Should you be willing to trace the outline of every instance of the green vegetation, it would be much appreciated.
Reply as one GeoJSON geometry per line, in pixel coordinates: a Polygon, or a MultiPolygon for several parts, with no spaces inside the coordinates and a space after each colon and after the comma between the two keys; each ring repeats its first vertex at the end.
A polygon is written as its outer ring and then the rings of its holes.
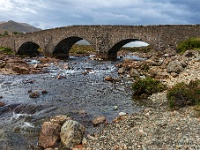
{"type": "Polygon", "coordinates": [[[0,53],[1,53],[9,55],[15,54],[14,53],[11,48],[4,47],[0,47],[0,53]]]}
{"type": "Polygon", "coordinates": [[[159,81],[149,77],[142,79],[138,79],[133,83],[132,88],[134,92],[133,97],[140,98],[146,98],[150,95],[157,92],[160,92],[166,89],[166,86],[164,85],[159,81]]]}
{"type": "Polygon", "coordinates": [[[190,38],[186,40],[178,43],[177,50],[177,52],[183,54],[185,51],[190,50],[200,50],[200,38],[190,38]]]}
{"type": "Polygon", "coordinates": [[[16,32],[13,32],[14,35],[19,34],[19,33],[15,31],[16,32]]]}
{"type": "Polygon", "coordinates": [[[70,50],[69,52],[73,54],[89,54],[96,51],[95,50],[91,45],[82,45],[74,44],[70,50]]]}
{"type": "Polygon", "coordinates": [[[122,47],[121,50],[133,52],[144,52],[144,53],[148,52],[152,50],[152,48],[149,44],[148,46],[134,47],[122,47]]]}
{"type": "Polygon", "coordinates": [[[175,86],[168,90],[167,94],[167,98],[170,108],[175,109],[187,106],[198,105],[200,105],[200,80],[195,80],[197,81],[192,81],[188,84],[182,83],[184,82],[176,84],[175,86]]]}
{"type": "Polygon", "coordinates": [[[4,31],[3,35],[5,35],[3,36],[9,35],[8,32],[9,31],[4,31]]]}

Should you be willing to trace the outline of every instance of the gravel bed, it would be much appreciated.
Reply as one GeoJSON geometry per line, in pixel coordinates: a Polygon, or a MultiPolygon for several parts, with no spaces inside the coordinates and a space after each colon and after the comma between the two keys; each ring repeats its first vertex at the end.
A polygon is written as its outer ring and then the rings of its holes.
{"type": "Polygon", "coordinates": [[[166,111],[161,109],[147,108],[143,111],[139,113],[134,114],[127,116],[127,118],[117,123],[113,123],[106,126],[101,132],[97,134],[95,140],[88,140],[86,147],[97,150],[111,150],[136,149],[149,150],[147,149],[154,150],[163,150],[186,149],[200,149],[200,118],[196,118],[192,107],[185,109],[181,109],[177,111],[166,111]]]}

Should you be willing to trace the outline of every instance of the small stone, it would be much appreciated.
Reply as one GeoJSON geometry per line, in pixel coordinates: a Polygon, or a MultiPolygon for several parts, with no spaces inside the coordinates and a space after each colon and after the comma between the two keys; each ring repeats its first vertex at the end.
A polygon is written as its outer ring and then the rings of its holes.
{"type": "Polygon", "coordinates": [[[120,112],[119,115],[120,116],[121,116],[128,114],[124,112],[120,112]]]}
{"type": "Polygon", "coordinates": [[[103,79],[106,81],[113,81],[113,78],[111,76],[107,76],[103,79]]]}
{"type": "Polygon", "coordinates": [[[95,118],[92,122],[94,126],[98,126],[100,124],[105,123],[106,119],[105,116],[99,116],[95,118]]]}
{"type": "Polygon", "coordinates": [[[39,93],[37,91],[35,92],[31,92],[29,95],[30,98],[38,98],[39,97],[39,93]]]}
{"type": "Polygon", "coordinates": [[[118,106],[114,106],[114,110],[118,110],[118,106]]]}
{"type": "Polygon", "coordinates": [[[1,102],[0,103],[0,107],[6,106],[5,105],[5,103],[1,102]]]}
{"type": "Polygon", "coordinates": [[[48,92],[46,90],[42,90],[42,94],[47,94],[48,92]]]}
{"type": "Polygon", "coordinates": [[[85,138],[83,138],[82,143],[84,145],[88,144],[87,143],[87,139],[85,138]]]}
{"type": "Polygon", "coordinates": [[[88,134],[87,137],[88,139],[93,140],[97,140],[97,138],[95,138],[95,137],[88,134]]]}
{"type": "Polygon", "coordinates": [[[123,67],[121,68],[119,68],[118,71],[119,74],[123,74],[125,72],[125,68],[123,67]]]}
{"type": "Polygon", "coordinates": [[[52,148],[46,148],[43,150],[55,150],[52,148]]]}
{"type": "Polygon", "coordinates": [[[34,64],[33,67],[35,70],[38,66],[38,64],[34,64]]]}
{"type": "Polygon", "coordinates": [[[132,76],[128,75],[127,74],[127,78],[130,78],[132,76]]]}

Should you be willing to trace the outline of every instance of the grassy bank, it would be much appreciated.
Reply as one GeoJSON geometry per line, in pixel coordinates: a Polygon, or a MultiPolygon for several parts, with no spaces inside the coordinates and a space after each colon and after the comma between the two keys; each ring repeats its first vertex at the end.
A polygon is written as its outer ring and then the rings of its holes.
{"type": "Polygon", "coordinates": [[[81,54],[88,55],[95,52],[95,49],[90,45],[82,45],[74,44],[70,50],[69,53],[72,54],[81,54]]]}

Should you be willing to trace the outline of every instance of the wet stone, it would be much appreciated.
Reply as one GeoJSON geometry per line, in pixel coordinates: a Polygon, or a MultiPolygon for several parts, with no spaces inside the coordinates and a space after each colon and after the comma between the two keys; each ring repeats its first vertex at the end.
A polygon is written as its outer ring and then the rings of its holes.
{"type": "Polygon", "coordinates": [[[106,117],[104,116],[100,116],[96,117],[93,121],[92,120],[93,126],[98,126],[100,124],[105,123],[106,119],[106,117]]]}
{"type": "Polygon", "coordinates": [[[38,98],[39,96],[39,92],[35,91],[37,92],[31,92],[29,95],[30,98],[38,98]]]}
{"type": "Polygon", "coordinates": [[[5,103],[4,102],[0,102],[0,107],[6,106],[5,105],[5,103]]]}
{"type": "Polygon", "coordinates": [[[107,76],[103,79],[105,79],[105,81],[113,81],[113,78],[111,76],[107,76]]]}

